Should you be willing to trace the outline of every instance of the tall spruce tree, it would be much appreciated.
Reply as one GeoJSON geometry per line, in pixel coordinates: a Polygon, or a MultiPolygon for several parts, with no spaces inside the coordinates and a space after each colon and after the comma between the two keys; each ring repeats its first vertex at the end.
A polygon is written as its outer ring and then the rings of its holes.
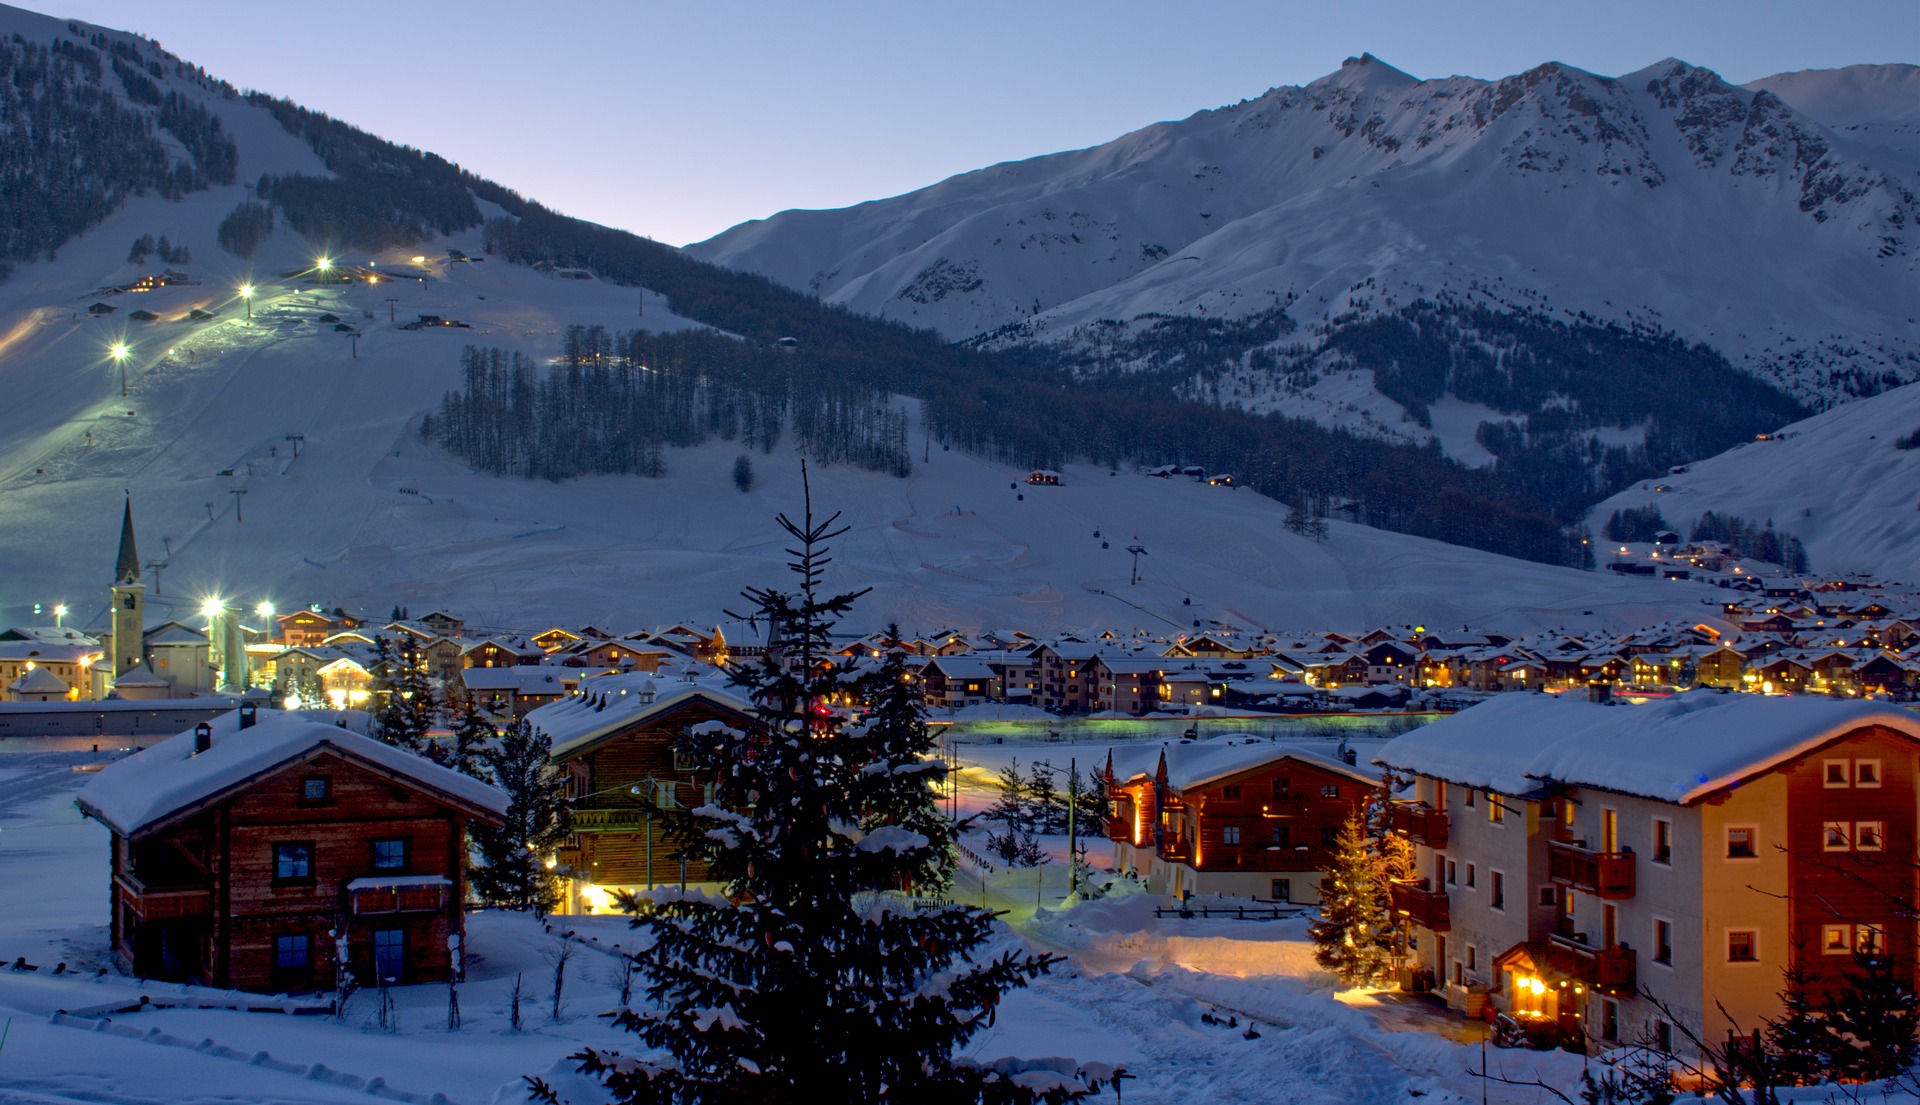
{"type": "Polygon", "coordinates": [[[1920,1001],[1916,1001],[1911,962],[1883,951],[1860,950],[1854,954],[1852,968],[1841,970],[1847,985],[1829,993],[1822,1013],[1837,1039],[1833,1052],[1833,1076],[1845,1081],[1877,1081],[1912,1072],[1920,1055],[1920,1001]]]}
{"type": "Polygon", "coordinates": [[[1038,761],[1032,765],[1027,785],[1035,831],[1046,833],[1064,832],[1066,817],[1066,801],[1055,782],[1057,771],[1050,762],[1038,761]]]}
{"type": "Polygon", "coordinates": [[[1310,928],[1317,963],[1334,973],[1344,986],[1368,985],[1384,980],[1392,968],[1390,905],[1379,858],[1369,841],[1364,814],[1356,812],[1341,830],[1321,888],[1320,918],[1310,928]]]}
{"type": "MultiPolygon", "coordinates": [[[[893,774],[897,786],[871,788],[859,823],[863,832],[872,833],[891,828],[918,834],[931,842],[951,838],[951,822],[940,810],[937,787],[949,765],[929,754],[937,745],[927,725],[924,700],[911,679],[897,624],[887,626],[885,659],[859,687],[859,698],[868,713],[853,733],[869,742],[871,759],[864,772],[893,774]]],[[[954,848],[948,847],[926,857],[924,865],[912,874],[912,881],[897,888],[930,893],[942,893],[950,886],[955,863],[954,848]]]]}
{"type": "Polygon", "coordinates": [[[480,859],[468,873],[475,893],[486,905],[533,911],[539,916],[551,911],[558,902],[558,879],[544,861],[568,835],[569,809],[565,801],[565,774],[550,763],[551,739],[523,718],[508,727],[484,758],[489,781],[508,795],[509,805],[502,827],[476,826],[472,833],[480,859]]]}
{"type": "MultiPolygon", "coordinates": [[[[803,521],[777,520],[791,539],[798,590],[750,589],[744,594],[778,635],[779,645],[756,664],[736,667],[733,677],[755,704],[756,725],[750,734],[706,724],[688,733],[680,748],[715,782],[710,804],[664,812],[672,836],[725,887],[726,897],[655,891],[633,923],[652,938],[634,958],[647,983],[648,1011],[621,1011],[613,1019],[660,1057],[637,1059],[595,1047],[577,1054],[584,1071],[600,1078],[617,1102],[738,1103],[928,1101],[1061,1102],[1084,1096],[1112,1077],[1112,1069],[1047,1061],[980,1066],[954,1052],[990,1023],[1003,994],[1048,971],[1055,957],[1011,951],[976,959],[993,929],[993,913],[957,904],[917,913],[885,902],[857,911],[853,896],[868,887],[918,884],[937,872],[952,842],[952,827],[931,816],[859,831],[871,812],[934,802],[928,772],[902,762],[932,752],[931,740],[919,726],[851,726],[824,706],[858,680],[831,665],[828,631],[861,593],[825,595],[822,578],[836,519],[815,522],[809,495],[803,521]]],[[[536,1099],[557,1101],[553,1089],[530,1078],[536,1099]]]]}
{"type": "Polygon", "coordinates": [[[483,779],[488,777],[487,758],[496,737],[495,726],[481,712],[473,695],[465,693],[456,695],[449,693],[446,712],[454,718],[451,744],[446,765],[464,774],[483,779]]]}

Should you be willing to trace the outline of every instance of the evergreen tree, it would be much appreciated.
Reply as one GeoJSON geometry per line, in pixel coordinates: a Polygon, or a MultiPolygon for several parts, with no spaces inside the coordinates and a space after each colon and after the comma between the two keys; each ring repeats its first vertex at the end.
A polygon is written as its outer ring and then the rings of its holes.
{"type": "Polygon", "coordinates": [[[1072,775],[1069,780],[1069,795],[1075,811],[1077,833],[1084,838],[1104,835],[1111,815],[1110,797],[1098,771],[1089,771],[1072,775]]]}
{"type": "MultiPolygon", "coordinates": [[[[924,700],[911,680],[897,624],[886,627],[887,654],[860,689],[860,699],[868,711],[864,720],[851,732],[871,744],[871,760],[866,771],[892,774],[896,785],[871,789],[859,823],[863,832],[872,833],[891,827],[915,833],[931,841],[952,838],[951,823],[940,810],[936,788],[949,765],[927,754],[937,745],[927,725],[924,700]]],[[[910,884],[897,887],[925,893],[942,893],[951,883],[955,860],[952,847],[930,856],[910,884]]]]}
{"type": "Polygon", "coordinates": [[[1008,834],[1025,835],[1033,822],[1033,805],[1031,800],[1028,779],[1021,773],[1016,756],[999,773],[1000,793],[994,804],[981,815],[984,820],[1000,822],[1008,834]]]}
{"type": "Polygon", "coordinates": [[[1793,1085],[1813,1085],[1825,1080],[1833,1068],[1835,1046],[1846,1046],[1835,1039],[1821,1005],[1815,1000],[1812,988],[1817,980],[1817,973],[1807,965],[1796,948],[1783,972],[1785,986],[1780,994],[1783,1010],[1781,1017],[1767,1020],[1763,1035],[1766,1046],[1776,1057],[1775,1064],[1783,1082],[1793,1085]]]}
{"type": "Polygon", "coordinates": [[[1364,815],[1357,812],[1341,830],[1321,888],[1320,918],[1310,927],[1317,963],[1333,972],[1345,986],[1367,985],[1383,980],[1391,970],[1390,907],[1379,858],[1369,843],[1364,815]]]}
{"type": "Polygon", "coordinates": [[[1377,873],[1382,897],[1386,900],[1387,942],[1396,967],[1405,960],[1411,939],[1410,924],[1392,911],[1390,894],[1392,886],[1410,884],[1414,879],[1417,854],[1412,842],[1392,828],[1392,812],[1394,800],[1394,779],[1390,770],[1386,770],[1370,795],[1365,814],[1369,842],[1378,863],[1377,873]]]}
{"type": "Polygon", "coordinates": [[[509,807],[502,827],[476,826],[472,833],[480,861],[472,866],[469,877],[475,894],[487,905],[533,911],[539,916],[551,911],[558,902],[558,879],[545,865],[545,858],[567,838],[570,811],[565,801],[565,774],[550,763],[551,739],[522,718],[502,733],[497,747],[487,751],[484,758],[487,780],[509,796],[509,807]]]}
{"type": "Polygon", "coordinates": [[[1027,790],[1033,823],[1036,831],[1043,833],[1056,833],[1065,831],[1066,803],[1055,782],[1057,771],[1049,762],[1038,761],[1033,764],[1027,783],[1027,790]]]}
{"type": "Polygon", "coordinates": [[[751,460],[749,456],[743,453],[736,457],[732,471],[732,479],[736,489],[743,493],[750,491],[754,480],[754,474],[751,460]]]}
{"type": "MultiPolygon", "coordinates": [[[[701,1105],[779,1103],[914,1101],[1061,1102],[1082,1096],[1111,1077],[1112,1070],[1000,1062],[987,1069],[954,1053],[989,1024],[1004,993],[1049,970],[1055,957],[1010,950],[976,959],[994,929],[992,913],[958,904],[919,912],[879,905],[856,913],[853,896],[868,886],[919,884],[937,869],[952,842],[952,826],[921,819],[932,835],[893,823],[862,835],[853,830],[868,811],[933,800],[926,772],[887,769],[914,739],[929,753],[932,741],[908,727],[856,728],[817,707],[859,679],[829,665],[828,631],[862,592],[825,596],[821,579],[837,516],[816,524],[809,497],[803,520],[777,519],[794,542],[796,592],[754,588],[744,593],[781,642],[756,664],[737,666],[733,676],[755,705],[755,733],[699,726],[679,746],[714,783],[712,804],[664,811],[672,837],[726,889],[726,898],[656,891],[634,923],[652,937],[634,957],[647,982],[647,1011],[620,1011],[614,1023],[638,1036],[653,1054],[644,1060],[597,1048],[578,1053],[583,1071],[601,1078],[616,1101],[701,1105]]],[[[535,1098],[556,1103],[553,1089],[531,1079],[535,1098]]]]}
{"type": "Polygon", "coordinates": [[[1916,1002],[1911,965],[1902,968],[1899,958],[1883,952],[1856,951],[1851,969],[1842,969],[1847,985],[1829,994],[1823,1008],[1824,1018],[1837,1039],[1833,1052],[1833,1076],[1844,1081],[1878,1081],[1911,1071],[1920,1055],[1920,1002],[1916,1002]]]}
{"type": "Polygon", "coordinates": [[[453,734],[447,765],[464,774],[483,779],[487,777],[486,759],[496,735],[495,727],[480,711],[474,696],[462,693],[447,703],[447,712],[454,717],[453,734]]]}
{"type": "Polygon", "coordinates": [[[383,636],[376,637],[375,698],[380,704],[375,732],[382,741],[418,754],[428,750],[428,738],[435,716],[435,697],[422,665],[422,655],[417,645],[408,637],[397,650],[388,644],[383,636]]]}

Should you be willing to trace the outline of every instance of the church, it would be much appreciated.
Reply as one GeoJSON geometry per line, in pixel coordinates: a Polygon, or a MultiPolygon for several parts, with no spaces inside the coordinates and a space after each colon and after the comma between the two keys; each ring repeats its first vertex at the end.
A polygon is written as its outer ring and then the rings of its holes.
{"type": "Polygon", "coordinates": [[[102,650],[92,681],[101,696],[135,700],[183,699],[230,689],[237,693],[247,682],[245,642],[223,650],[215,636],[239,640],[238,620],[215,612],[206,631],[172,619],[150,628],[146,623],[146,585],[142,582],[129,496],[124,505],[107,632],[101,636],[102,650]],[[221,664],[222,652],[234,656],[238,666],[221,664]]]}

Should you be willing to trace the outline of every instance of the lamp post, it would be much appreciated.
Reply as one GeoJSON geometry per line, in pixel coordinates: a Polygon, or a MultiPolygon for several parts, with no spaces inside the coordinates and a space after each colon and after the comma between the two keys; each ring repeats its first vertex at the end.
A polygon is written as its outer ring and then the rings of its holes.
{"type": "Polygon", "coordinates": [[[242,283],[238,289],[238,293],[245,303],[246,307],[246,317],[249,323],[251,319],[251,301],[255,294],[255,287],[250,283],[242,283]]]}
{"type": "Polygon", "coordinates": [[[130,347],[123,341],[113,343],[108,352],[110,357],[119,367],[123,398],[128,395],[128,388],[126,370],[126,361],[130,354],[130,347]]]}
{"type": "Polygon", "coordinates": [[[62,627],[64,617],[68,612],[68,607],[62,603],[54,607],[54,611],[56,618],[56,627],[62,627]]]}

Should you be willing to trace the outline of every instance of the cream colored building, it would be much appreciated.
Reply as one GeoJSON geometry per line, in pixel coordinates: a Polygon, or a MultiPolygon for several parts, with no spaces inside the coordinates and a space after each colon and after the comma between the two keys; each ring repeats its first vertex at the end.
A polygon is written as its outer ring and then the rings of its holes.
{"type": "Polygon", "coordinates": [[[1695,1038],[1722,1042],[1730,1030],[1751,1031],[1781,1011],[1782,970],[1793,962],[1811,969],[1817,990],[1837,985],[1856,951],[1890,955],[1912,975],[1917,923],[1895,906],[1915,896],[1920,714],[1853,700],[1765,697],[1697,691],[1640,705],[1534,694],[1502,696],[1386,744],[1377,761],[1414,780],[1410,801],[1396,809],[1396,827],[1417,843],[1419,884],[1396,889],[1395,904],[1416,931],[1415,961],[1458,1008],[1490,1004],[1524,1018],[1551,1020],[1597,1044],[1652,1042],[1688,1054],[1695,1038]]]}

